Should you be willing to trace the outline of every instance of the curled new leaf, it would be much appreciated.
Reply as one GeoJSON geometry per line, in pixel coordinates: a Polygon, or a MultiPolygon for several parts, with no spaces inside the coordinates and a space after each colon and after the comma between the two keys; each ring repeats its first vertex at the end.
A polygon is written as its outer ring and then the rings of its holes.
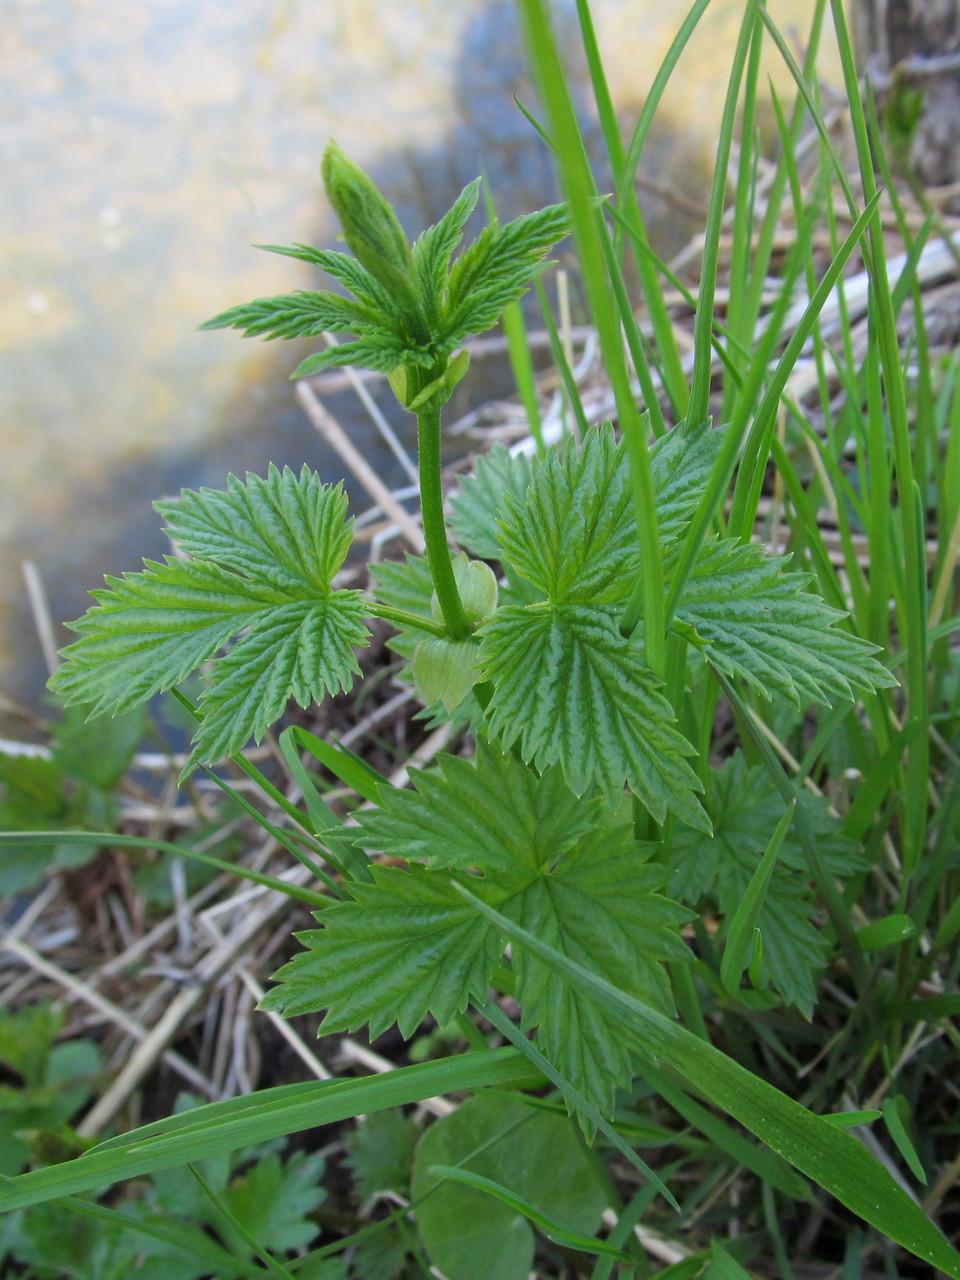
{"type": "Polygon", "coordinates": [[[206,329],[229,327],[270,337],[310,336],[326,332],[355,334],[355,340],[332,346],[302,362],[293,376],[305,377],[337,365],[355,364],[389,374],[405,369],[398,398],[413,409],[425,391],[447,397],[465,370],[465,361],[453,355],[468,335],[482,332],[496,322],[506,305],[520,297],[545,264],[545,253],[568,232],[566,207],[553,206],[502,225],[494,223],[451,265],[451,259],[478,199],[479,179],[465,189],[446,215],[410,246],[394,211],[367,174],[331,142],[321,168],[327,192],[355,258],[301,245],[263,247],[319,265],[352,291],[355,301],[327,292],[304,292],[261,299],[226,310],[200,326],[206,329]]]}

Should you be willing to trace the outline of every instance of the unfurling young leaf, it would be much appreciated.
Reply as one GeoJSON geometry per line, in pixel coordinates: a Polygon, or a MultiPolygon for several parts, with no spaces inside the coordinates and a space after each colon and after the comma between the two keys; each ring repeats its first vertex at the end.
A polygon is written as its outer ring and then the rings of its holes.
{"type": "Polygon", "coordinates": [[[184,557],[146,563],[145,572],[107,579],[108,589],[93,593],[99,603],[72,627],[82,637],[64,652],[65,662],[50,683],[69,700],[90,703],[95,711],[121,711],[177,684],[221,652],[201,700],[202,721],[195,740],[195,758],[210,762],[240,750],[251,736],[259,740],[293,698],[302,706],[349,687],[358,668],[353,648],[368,643],[361,593],[334,589],[331,584],[349,549],[351,533],[342,487],[325,486],[305,466],[300,475],[271,467],[266,480],[248,474],[246,484],[230,476],[226,491],[184,491],[178,501],[156,503],[184,557]]]}
{"type": "Polygon", "coordinates": [[[423,233],[411,248],[395,213],[368,175],[331,141],[323,157],[322,174],[328,196],[342,226],[345,240],[357,258],[303,246],[261,246],[320,266],[349,289],[356,301],[332,293],[299,291],[291,295],[260,299],[224,311],[200,327],[207,329],[234,327],[249,335],[276,337],[310,336],[328,332],[355,334],[354,340],[334,345],[302,362],[292,376],[304,378],[331,367],[353,364],[389,374],[400,403],[416,412],[426,394],[446,400],[466,369],[466,353],[454,354],[467,336],[485,331],[498,320],[505,306],[519,298],[546,264],[545,253],[568,233],[566,207],[552,206],[504,225],[489,225],[450,267],[451,259],[478,199],[479,179],[469,185],[441,221],[423,233]]]}

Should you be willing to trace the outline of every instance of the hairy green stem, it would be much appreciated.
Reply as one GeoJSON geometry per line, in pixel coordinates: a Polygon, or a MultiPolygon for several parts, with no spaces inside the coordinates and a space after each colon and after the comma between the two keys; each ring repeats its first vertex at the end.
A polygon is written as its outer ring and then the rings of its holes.
{"type": "Polygon", "coordinates": [[[455,640],[464,639],[471,633],[456,582],[449,552],[444,515],[441,470],[440,400],[437,395],[417,409],[420,492],[426,552],[437,597],[450,637],[455,640]]]}
{"type": "Polygon", "coordinates": [[[399,628],[413,628],[423,631],[443,639],[449,634],[445,627],[422,615],[370,600],[367,605],[369,614],[394,624],[399,628]]]}

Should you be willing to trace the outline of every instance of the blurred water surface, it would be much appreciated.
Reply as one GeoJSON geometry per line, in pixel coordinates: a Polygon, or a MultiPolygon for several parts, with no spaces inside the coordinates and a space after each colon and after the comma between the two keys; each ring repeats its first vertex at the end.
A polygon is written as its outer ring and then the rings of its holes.
{"type": "MultiPolygon", "coordinates": [[[[318,175],[319,158],[330,136],[377,177],[412,233],[437,217],[463,185],[483,169],[505,218],[555,199],[548,156],[513,100],[533,106],[510,0],[145,0],[122,6],[103,0],[5,0],[0,37],[0,151],[4,196],[0,209],[0,449],[0,691],[22,703],[38,705],[45,675],[19,566],[25,557],[38,564],[57,623],[78,616],[105,572],[119,573],[167,550],[149,501],[187,486],[221,485],[227,473],[305,460],[333,481],[342,470],[302,417],[286,378],[304,350],[254,343],[234,333],[198,333],[195,326],[217,310],[252,297],[320,283],[308,267],[246,248],[253,242],[333,244],[334,236],[318,175]]],[[[696,201],[705,199],[708,165],[742,4],[714,0],[670,90],[643,166],[648,176],[696,201]]],[[[627,118],[637,109],[688,6],[680,0],[595,0],[593,12],[615,99],[627,118]]],[[[347,391],[330,404],[389,483],[404,481],[395,461],[347,391]]],[[[665,253],[674,250],[693,227],[656,198],[646,205],[653,235],[665,253]]],[[[584,120],[593,119],[585,75],[578,62],[572,4],[559,4],[584,120]]],[[[805,0],[770,0],[774,17],[801,40],[809,8],[805,0]]],[[[477,368],[468,391],[476,399],[505,391],[489,369],[477,368]]]]}

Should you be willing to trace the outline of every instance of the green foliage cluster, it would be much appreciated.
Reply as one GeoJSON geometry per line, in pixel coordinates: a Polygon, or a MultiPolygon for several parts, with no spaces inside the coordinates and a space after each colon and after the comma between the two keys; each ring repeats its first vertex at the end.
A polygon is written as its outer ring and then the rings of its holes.
{"type": "MultiPolygon", "coordinates": [[[[361,1201],[399,1194],[408,1205],[297,1263],[297,1276],[419,1277],[435,1266],[452,1280],[527,1276],[538,1240],[553,1259],[592,1254],[594,1278],[647,1273],[631,1231],[657,1197],[681,1218],[674,1164],[651,1169],[639,1151],[670,1143],[703,1158],[690,1135],[660,1123],[666,1106],[721,1153],[717,1181],[734,1165],[761,1181],[754,1223],[791,1274],[778,1208],[825,1190],[866,1224],[845,1252],[845,1274],[858,1275],[866,1249],[903,1249],[958,1278],[960,1257],[911,1195],[845,1129],[878,1119],[913,1178],[938,1164],[912,1122],[921,1094],[893,1081],[904,1060],[904,1025],[960,1010],[948,982],[932,1008],[916,992],[935,975],[958,977],[955,833],[960,786],[930,787],[930,769],[957,749],[931,733],[938,698],[941,730],[957,735],[956,663],[946,646],[952,563],[942,560],[929,591],[922,528],[926,491],[945,528],[960,529],[960,491],[936,477],[937,441],[918,435],[939,414],[949,458],[960,459],[959,363],[948,368],[938,408],[928,370],[918,396],[929,416],[910,422],[896,326],[923,241],[909,238],[908,268],[891,289],[883,254],[869,134],[839,2],[832,5],[856,128],[864,199],[857,204],[823,121],[810,74],[827,4],[817,3],[806,76],[756,0],[749,0],[732,70],[708,220],[689,381],[665,304],[666,270],[649,247],[631,183],[657,99],[707,1],[694,4],[626,150],[612,118],[586,4],[578,7],[617,190],[602,200],[594,187],[542,0],[520,0],[566,203],[486,230],[457,252],[479,194],[476,182],[412,245],[372,180],[331,143],[321,172],[352,256],[302,246],[267,248],[321,268],[352,294],[300,291],[231,308],[206,324],[268,337],[353,334],[300,364],[299,377],[350,361],[387,374],[400,403],[417,417],[425,555],[375,567],[368,594],[337,585],[352,538],[345,494],[308,470],[276,469],[157,504],[180,554],[106,582],[52,684],[68,702],[123,713],[198,673],[204,683],[188,773],[259,742],[292,700],[303,707],[352,687],[372,618],[382,619],[433,723],[454,722],[476,741],[464,755],[443,755],[398,790],[352,753],[296,728],[279,739],[304,805],[279,800],[289,825],[269,829],[317,872],[328,893],[305,891],[317,916],[262,1004],[286,1016],[322,1012],[321,1032],[417,1033],[428,1018],[464,1033],[470,1052],[406,1066],[377,1081],[343,1080],[275,1089],[168,1119],[0,1188],[0,1205],[21,1208],[150,1172],[147,1220],[172,1211],[212,1225],[228,1253],[309,1246],[320,1171],[316,1158],[266,1155],[237,1179],[225,1152],[363,1114],[348,1156],[361,1201]],[[460,343],[494,323],[543,269],[551,247],[572,230],[617,409],[617,426],[586,424],[559,342],[554,350],[578,433],[527,458],[497,447],[481,460],[446,514],[441,478],[441,408],[468,365],[460,343]],[[761,211],[751,150],[743,147],[733,230],[731,298],[722,325],[714,301],[734,122],[752,135],[762,38],[768,33],[795,74],[800,95],[790,118],[776,103],[783,155],[761,211]],[[869,352],[844,351],[847,406],[815,432],[787,390],[791,369],[809,342],[823,387],[831,360],[817,320],[855,251],[872,277],[869,352]],[[791,549],[771,557],[751,537],[770,460],[792,504],[791,549]],[[165,1171],[203,1156],[220,1225],[168,1197],[165,1171]],[[760,324],[778,218],[788,209],[798,229],[781,301],[760,324]],[[367,803],[348,823],[330,808],[299,756],[306,749],[367,803]],[[477,1094],[420,1134],[395,1107],[463,1088],[477,1094]],[[821,1007],[835,1019],[821,1075],[806,1093],[800,1055],[821,1007]],[[806,115],[819,129],[823,178],[808,194],[796,168],[796,141],[806,115]],[[600,1155],[631,1163],[645,1185],[623,1206],[600,1155]],[[623,281],[625,257],[634,257],[653,335],[638,328],[623,281]],[[815,516],[827,500],[839,517],[843,569],[832,564],[815,516]],[[833,253],[825,272],[813,257],[813,227],[823,217],[833,253]],[[854,795],[835,806],[818,790],[853,771],[854,795]],[[805,276],[810,298],[786,330],[790,288],[805,276]],[[840,238],[829,183],[850,201],[850,232],[840,238]],[[864,575],[852,532],[866,528],[872,568],[864,575]],[[605,1206],[617,1208],[617,1227],[599,1234],[605,1206]],[[716,739],[721,697],[733,726],[716,739]],[[511,1020],[490,989],[516,1003],[511,1020]],[[633,373],[648,407],[636,410],[633,373]]],[[[664,1274],[740,1278],[752,1244],[717,1240],[664,1274]]]]}
{"type": "MultiPolygon", "coordinates": [[[[143,737],[145,720],[143,707],[135,707],[122,716],[89,718],[89,707],[79,705],[66,708],[62,720],[53,728],[50,752],[16,756],[0,752],[0,828],[10,832],[98,830],[112,829],[117,819],[115,791],[143,737]]],[[[53,843],[12,843],[5,846],[0,872],[0,895],[10,895],[39,885],[51,864],[64,869],[85,864],[96,855],[96,845],[77,845],[65,837],[53,843]]]]}

